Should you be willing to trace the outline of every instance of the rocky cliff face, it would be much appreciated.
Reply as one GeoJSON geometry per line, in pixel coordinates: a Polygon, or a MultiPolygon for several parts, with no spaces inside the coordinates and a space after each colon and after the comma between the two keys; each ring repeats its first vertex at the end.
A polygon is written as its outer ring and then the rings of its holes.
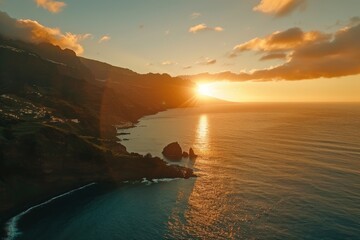
{"type": "Polygon", "coordinates": [[[119,68],[104,63],[77,57],[71,50],[63,50],[49,44],[34,45],[8,39],[0,38],[0,216],[6,217],[6,212],[10,210],[77,186],[94,181],[105,181],[116,182],[132,179],[167,177],[193,177],[193,170],[177,166],[168,166],[162,159],[128,153],[124,147],[116,142],[114,125],[129,122],[136,122],[140,117],[170,108],[186,106],[186,102],[193,97],[193,85],[178,78],[173,78],[168,75],[154,74],[141,75],[127,69],[119,68]]]}

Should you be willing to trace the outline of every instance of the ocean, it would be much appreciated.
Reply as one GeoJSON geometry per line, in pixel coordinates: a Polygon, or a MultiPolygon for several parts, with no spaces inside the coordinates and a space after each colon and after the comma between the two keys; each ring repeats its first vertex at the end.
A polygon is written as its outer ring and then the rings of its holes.
{"type": "Polygon", "coordinates": [[[308,103],[276,104],[245,103],[207,106],[169,110],[141,119],[137,127],[120,131],[130,134],[119,136],[129,151],[160,156],[164,145],[177,140],[186,152],[191,146],[199,156],[196,160],[183,159],[179,164],[193,168],[198,177],[190,179],[161,179],[154,181],[128,182],[117,188],[105,191],[97,189],[96,184],[67,195],[36,208],[16,219],[16,233],[13,239],[76,239],[80,240],[105,239],[308,239],[360,239],[360,104],[312,104],[308,103]]]}

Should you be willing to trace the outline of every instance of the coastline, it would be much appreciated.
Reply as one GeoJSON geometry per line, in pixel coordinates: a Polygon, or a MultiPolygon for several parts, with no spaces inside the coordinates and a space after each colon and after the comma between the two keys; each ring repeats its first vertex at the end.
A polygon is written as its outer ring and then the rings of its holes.
{"type": "Polygon", "coordinates": [[[11,240],[16,239],[17,236],[21,235],[21,233],[18,227],[18,222],[21,218],[23,216],[35,209],[37,208],[48,204],[55,200],[71,194],[96,184],[96,183],[93,182],[80,187],[69,191],[51,198],[48,200],[44,202],[35,205],[16,215],[9,219],[5,224],[5,229],[6,236],[4,236],[4,240],[11,240]]]}
{"type": "Polygon", "coordinates": [[[128,69],[113,66],[97,61],[78,57],[74,52],[48,44],[33,44],[0,37],[0,43],[6,47],[0,49],[2,62],[2,74],[8,78],[0,80],[0,164],[0,223],[4,224],[7,220],[33,206],[65,192],[92,182],[118,184],[126,180],[135,180],[161,178],[187,178],[195,176],[192,169],[179,166],[169,165],[162,159],[135,153],[129,153],[118,141],[115,128],[117,123],[123,127],[133,127],[142,117],[172,108],[192,106],[185,103],[194,96],[194,84],[166,74],[139,74],[128,69]],[[97,81],[97,79],[106,79],[106,81],[97,81]]]}
{"type": "Polygon", "coordinates": [[[60,200],[63,198],[73,194],[79,193],[86,189],[97,187],[97,189],[91,190],[96,197],[99,194],[113,190],[123,184],[133,184],[138,183],[147,185],[156,184],[162,182],[168,182],[177,180],[182,178],[165,178],[153,179],[149,180],[145,178],[129,181],[122,181],[121,183],[107,182],[98,183],[94,182],[83,185],[84,186],[77,187],[54,196],[55,195],[50,196],[45,200],[38,202],[29,202],[26,207],[16,209],[12,209],[11,214],[10,211],[7,218],[0,219],[0,226],[2,226],[0,233],[0,239],[5,240],[13,240],[22,234],[20,227],[18,225],[22,217],[31,212],[36,210],[37,208],[51,204],[54,200],[60,200]]]}
{"type": "MultiPolygon", "coordinates": [[[[34,198],[26,200],[20,205],[16,204],[12,207],[6,210],[1,212],[0,219],[0,238],[5,240],[16,239],[17,234],[16,225],[19,219],[24,215],[40,206],[46,205],[54,200],[83,189],[89,187],[95,183],[100,186],[107,186],[106,189],[112,189],[124,183],[131,181],[138,181],[146,184],[157,183],[163,181],[169,181],[181,178],[185,178],[196,177],[192,169],[187,168],[177,165],[168,165],[164,160],[157,157],[151,157],[148,159],[143,155],[136,153],[127,153],[128,155],[124,157],[126,158],[130,157],[134,159],[127,159],[124,161],[129,161],[138,160],[140,165],[147,160],[149,165],[160,164],[160,169],[154,172],[152,169],[141,169],[141,166],[135,170],[143,170],[143,174],[137,175],[139,174],[129,172],[128,176],[115,177],[103,176],[89,177],[84,175],[85,181],[79,181],[75,180],[75,183],[67,183],[57,186],[45,187],[47,190],[38,195],[34,198]]],[[[123,145],[116,141],[118,132],[117,129],[126,129],[135,127],[139,120],[137,120],[130,123],[123,124],[118,128],[114,127],[113,133],[116,136],[111,136],[106,144],[106,147],[117,152],[117,148],[123,148],[123,145]]],[[[147,116],[146,114],[140,118],[147,116]]]]}
{"type": "MultiPolygon", "coordinates": [[[[36,199],[26,201],[26,203],[20,206],[16,206],[6,211],[2,212],[2,216],[0,216],[0,227],[1,225],[0,234],[0,239],[5,240],[7,239],[7,232],[8,234],[7,227],[8,223],[14,218],[20,216],[20,217],[24,215],[30,211],[40,206],[45,205],[53,200],[60,198],[68,193],[72,193],[78,190],[84,189],[85,186],[89,187],[93,185],[98,183],[85,183],[81,185],[75,185],[71,187],[66,187],[57,189],[53,189],[53,191],[44,193],[36,199]]],[[[104,185],[109,183],[99,183],[104,185]]]]}

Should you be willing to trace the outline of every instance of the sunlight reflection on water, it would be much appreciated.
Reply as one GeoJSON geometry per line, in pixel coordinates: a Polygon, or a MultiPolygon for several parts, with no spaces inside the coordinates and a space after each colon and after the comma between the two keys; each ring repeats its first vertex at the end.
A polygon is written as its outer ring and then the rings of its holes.
{"type": "Polygon", "coordinates": [[[360,135],[353,128],[358,122],[357,117],[344,119],[350,123],[334,133],[333,127],[337,126],[338,118],[346,109],[339,109],[339,114],[333,114],[332,109],[317,111],[318,107],[293,110],[291,106],[285,109],[277,108],[271,112],[256,110],[227,112],[215,114],[201,111],[192,113],[180,111],[182,118],[174,112],[168,112],[144,121],[148,125],[148,129],[138,129],[140,138],[149,140],[139,144],[139,138],[134,145],[136,151],[142,147],[152,145],[155,151],[174,138],[186,146],[191,146],[199,156],[196,160],[183,160],[182,165],[194,168],[198,178],[179,183],[170,193],[176,194],[176,200],[172,203],[170,213],[166,221],[166,229],[163,238],[168,239],[261,239],[265,236],[282,239],[301,239],[304,235],[313,236],[309,239],[328,238],[326,232],[317,229],[327,229],[327,223],[321,219],[337,219],[334,214],[347,219],[350,223],[339,228],[334,223],[332,227],[338,238],[355,235],[355,216],[344,215],[342,211],[350,211],[353,207],[354,199],[358,197],[349,169],[343,167],[344,160],[353,166],[358,155],[358,144],[353,145],[360,135]],[[344,173],[335,173],[333,166],[339,164],[344,173]],[[350,194],[343,194],[344,182],[348,183],[350,194]],[[164,126],[177,131],[158,133],[164,126]],[[311,227],[301,225],[305,219],[311,223],[311,227]],[[334,145],[343,152],[334,155],[334,145]],[[156,138],[153,137],[152,128],[156,130],[156,138]],[[160,139],[158,145],[154,144],[154,139],[160,139]],[[314,117],[314,113],[319,113],[321,118],[314,117]],[[324,197],[329,205],[322,204],[324,197]],[[347,149],[351,145],[354,150],[347,149]],[[326,182],[322,179],[326,175],[326,182]]]}
{"type": "Polygon", "coordinates": [[[357,212],[360,195],[359,175],[360,139],[359,121],[360,117],[360,107],[349,105],[271,105],[271,110],[258,105],[223,107],[213,109],[180,109],[167,111],[142,120],[139,127],[125,130],[129,133],[130,140],[123,142],[128,150],[145,154],[149,152],[160,157],[164,145],[177,140],[186,151],[191,146],[199,156],[196,160],[184,159],[179,162],[168,162],[193,168],[198,177],[189,179],[152,183],[128,183],[109,193],[100,195],[86,204],[81,201],[75,205],[72,199],[65,209],[60,203],[54,205],[51,210],[61,206],[56,213],[49,214],[43,209],[46,219],[34,223],[23,232],[26,239],[51,239],[55,240],[70,239],[86,240],[109,239],[213,239],[221,240],[240,239],[358,239],[360,216],[357,212]]]}
{"type": "Polygon", "coordinates": [[[199,116],[199,118],[197,128],[196,133],[197,131],[196,148],[197,149],[201,151],[200,153],[203,154],[207,154],[209,151],[210,146],[209,145],[209,127],[208,118],[206,114],[203,114],[199,116]]]}

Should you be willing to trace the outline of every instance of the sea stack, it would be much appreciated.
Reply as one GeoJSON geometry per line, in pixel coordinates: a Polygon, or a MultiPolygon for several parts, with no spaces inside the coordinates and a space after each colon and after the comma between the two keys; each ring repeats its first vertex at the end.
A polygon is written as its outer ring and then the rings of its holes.
{"type": "Polygon", "coordinates": [[[192,148],[190,148],[189,151],[189,157],[190,159],[194,159],[198,157],[198,154],[197,156],[192,148]]]}
{"type": "Polygon", "coordinates": [[[182,151],[181,147],[178,142],[173,142],[164,147],[162,153],[164,156],[166,158],[170,160],[181,160],[183,155],[183,151],[182,151]]]}

